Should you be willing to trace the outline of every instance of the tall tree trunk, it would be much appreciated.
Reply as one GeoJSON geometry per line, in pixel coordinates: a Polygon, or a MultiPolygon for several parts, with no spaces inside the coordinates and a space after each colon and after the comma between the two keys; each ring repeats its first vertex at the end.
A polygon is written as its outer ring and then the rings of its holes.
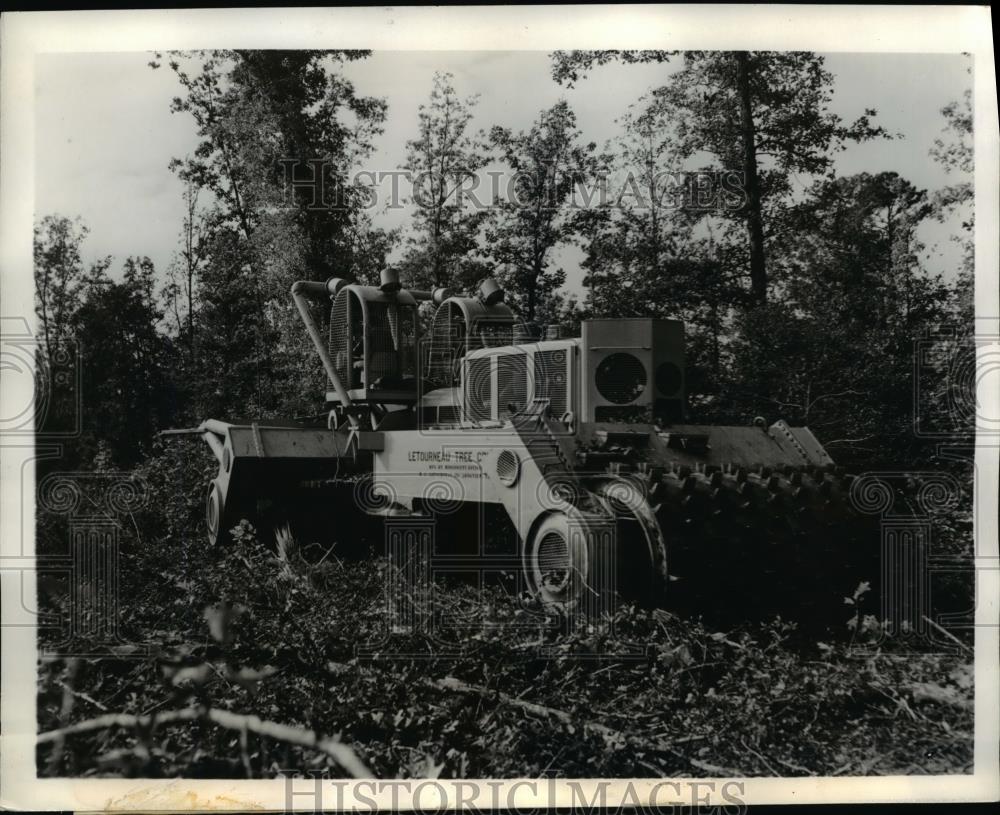
{"type": "Polygon", "coordinates": [[[526,322],[530,324],[534,322],[537,303],[536,286],[541,274],[541,270],[539,264],[535,263],[530,274],[529,284],[527,287],[526,318],[526,322]]]}
{"type": "Polygon", "coordinates": [[[742,137],[743,163],[747,197],[747,225],[750,247],[750,272],[752,297],[758,305],[767,301],[767,279],[760,191],[756,152],[755,129],[752,111],[749,71],[749,52],[737,52],[735,56],[737,69],[737,86],[740,104],[740,125],[742,137]]]}
{"type": "Polygon", "coordinates": [[[193,314],[193,281],[194,271],[193,267],[189,264],[187,278],[187,300],[188,312],[187,316],[188,330],[189,361],[193,362],[195,357],[195,340],[193,314]]]}
{"type": "Polygon", "coordinates": [[[195,357],[195,340],[193,314],[193,281],[197,264],[195,244],[195,224],[198,190],[190,181],[186,190],[185,197],[187,208],[187,217],[184,225],[185,231],[185,239],[187,283],[186,293],[187,297],[188,358],[193,364],[195,357]]]}

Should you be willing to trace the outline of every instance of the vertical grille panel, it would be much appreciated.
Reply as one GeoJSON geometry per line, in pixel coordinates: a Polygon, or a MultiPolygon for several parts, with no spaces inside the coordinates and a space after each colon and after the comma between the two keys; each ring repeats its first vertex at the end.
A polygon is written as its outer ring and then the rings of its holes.
{"type": "Polygon", "coordinates": [[[404,374],[413,373],[413,361],[415,350],[415,309],[410,305],[395,303],[367,302],[369,369],[367,373],[369,386],[382,379],[399,380],[404,374]]]}
{"type": "Polygon", "coordinates": [[[443,406],[438,409],[437,422],[441,424],[455,424],[459,422],[459,409],[455,406],[443,406]]]}
{"type": "Polygon", "coordinates": [[[466,367],[466,378],[465,387],[466,403],[465,407],[466,415],[470,421],[489,421],[492,417],[492,391],[491,358],[479,358],[469,360],[466,367]]]}
{"type": "Polygon", "coordinates": [[[329,354],[338,377],[345,387],[351,387],[351,380],[348,375],[350,364],[349,354],[350,346],[350,327],[348,302],[351,295],[349,291],[343,290],[337,295],[331,308],[329,343],[329,354]]]}
{"type": "Polygon", "coordinates": [[[490,348],[507,346],[513,344],[514,327],[510,319],[505,317],[501,319],[480,318],[476,320],[473,328],[474,340],[470,342],[470,348],[490,348]]]}
{"type": "Polygon", "coordinates": [[[456,304],[445,302],[435,313],[431,329],[431,338],[426,367],[425,378],[437,387],[449,387],[455,384],[456,362],[460,356],[465,342],[466,327],[464,315],[456,304]]]}
{"type": "Polygon", "coordinates": [[[549,398],[551,414],[555,417],[560,417],[568,410],[567,351],[561,350],[537,351],[534,356],[535,364],[534,370],[535,398],[549,398]]]}
{"type": "Polygon", "coordinates": [[[501,419],[507,418],[526,407],[528,387],[527,362],[527,354],[523,353],[498,355],[498,399],[499,415],[501,419]]]}

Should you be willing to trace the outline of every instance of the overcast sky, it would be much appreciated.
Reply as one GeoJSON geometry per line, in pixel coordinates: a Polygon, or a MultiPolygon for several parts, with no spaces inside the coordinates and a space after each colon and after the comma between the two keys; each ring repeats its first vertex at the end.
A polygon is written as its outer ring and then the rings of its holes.
{"type": "MultiPolygon", "coordinates": [[[[86,261],[113,254],[117,267],[127,255],[149,255],[162,270],[174,254],[183,215],[181,183],[166,168],[171,158],[185,156],[197,146],[192,118],[168,111],[171,100],[180,90],[172,71],[146,67],[151,55],[144,53],[106,54],[44,54],[36,62],[36,217],[54,213],[81,217],[91,231],[84,248],[86,261]]],[[[405,142],[415,134],[418,106],[427,100],[435,70],[450,71],[460,95],[481,94],[474,128],[503,124],[516,130],[528,127],[539,111],[566,97],[586,138],[602,144],[618,134],[616,120],[644,93],[662,83],[669,66],[603,66],[569,90],[550,78],[550,60],[546,52],[434,52],[381,52],[344,68],[361,94],[383,97],[389,102],[386,132],[377,140],[371,170],[395,170],[404,162],[405,142]]],[[[836,77],[832,110],[850,122],[870,106],[878,110],[877,122],[905,138],[854,145],[836,158],[839,174],[895,170],[918,187],[931,191],[953,182],[927,154],[945,124],[939,110],[972,86],[966,59],[959,55],[882,54],[828,54],[825,67],[836,77]]],[[[928,245],[927,267],[951,276],[960,253],[948,240],[958,223],[928,224],[921,236],[928,245]]],[[[571,288],[579,286],[578,252],[568,251],[560,254],[571,288]]],[[[405,222],[407,212],[398,210],[377,217],[377,223],[391,228],[405,222]]]]}

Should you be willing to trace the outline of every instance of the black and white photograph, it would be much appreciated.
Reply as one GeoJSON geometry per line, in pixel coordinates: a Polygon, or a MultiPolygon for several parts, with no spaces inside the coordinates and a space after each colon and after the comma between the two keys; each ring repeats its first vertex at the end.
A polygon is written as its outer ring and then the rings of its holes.
{"type": "Polygon", "coordinates": [[[12,13],[0,19],[3,89],[0,234],[0,452],[3,606],[3,807],[123,810],[341,810],[698,805],[885,800],[997,800],[998,456],[1000,449],[1000,305],[997,300],[998,123],[988,7],[497,7],[12,13]]]}

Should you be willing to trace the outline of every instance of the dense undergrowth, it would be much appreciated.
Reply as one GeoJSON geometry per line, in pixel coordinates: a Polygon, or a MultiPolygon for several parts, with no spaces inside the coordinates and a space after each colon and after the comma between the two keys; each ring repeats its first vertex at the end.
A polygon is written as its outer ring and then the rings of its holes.
{"type": "Polygon", "coordinates": [[[845,610],[842,636],[798,637],[793,624],[777,620],[721,630],[700,621],[626,605],[598,624],[555,614],[499,586],[436,585],[423,596],[404,598],[425,611],[414,627],[391,625],[386,588],[392,579],[386,560],[346,561],[333,550],[304,549],[287,537],[275,552],[259,545],[251,529],[241,528],[230,548],[212,551],[195,530],[200,506],[199,473],[169,454],[145,474],[160,497],[157,504],[134,516],[122,531],[120,635],[125,643],[107,655],[41,659],[37,715],[41,734],[76,726],[81,731],[43,737],[36,753],[40,775],[271,777],[288,770],[323,770],[333,777],[368,772],[381,777],[502,777],[552,775],[568,777],[837,775],[970,772],[973,764],[972,655],[958,643],[951,653],[913,652],[880,637],[877,622],[865,613],[863,589],[845,610]]]}

